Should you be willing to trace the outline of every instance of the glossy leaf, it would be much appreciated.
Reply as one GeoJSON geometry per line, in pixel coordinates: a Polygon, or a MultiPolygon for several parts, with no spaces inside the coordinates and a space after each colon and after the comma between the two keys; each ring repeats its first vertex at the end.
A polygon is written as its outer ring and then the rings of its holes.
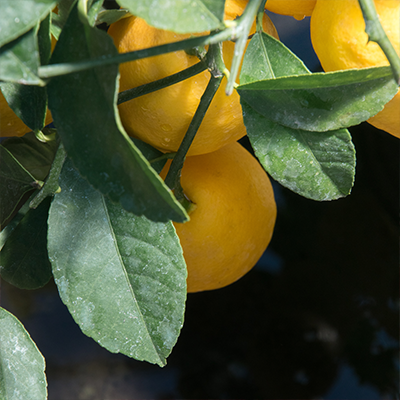
{"type": "Polygon", "coordinates": [[[0,158],[1,162],[0,177],[0,225],[2,228],[17,208],[18,205],[27,193],[38,187],[38,183],[34,177],[30,174],[4,146],[0,145],[0,158]]]}
{"type": "Polygon", "coordinates": [[[354,182],[355,168],[355,152],[349,132],[345,129],[327,132],[312,132],[288,128],[273,122],[252,110],[246,103],[242,103],[245,123],[249,138],[256,155],[263,166],[273,178],[289,189],[305,197],[319,201],[332,200],[349,195],[354,182]]]}
{"type": "Polygon", "coordinates": [[[144,19],[151,25],[161,29],[173,31],[179,33],[190,33],[208,31],[214,29],[219,28],[223,19],[225,0],[153,0],[149,1],[135,0],[116,0],[120,5],[128,9],[131,13],[144,19]]]}
{"type": "Polygon", "coordinates": [[[11,284],[21,289],[36,289],[41,287],[48,283],[52,276],[51,265],[48,258],[47,247],[47,220],[51,199],[48,197],[41,203],[37,209],[28,211],[10,235],[0,253],[0,276],[11,284]]]}
{"type": "Polygon", "coordinates": [[[14,40],[31,29],[47,16],[50,12],[57,4],[56,0],[14,0],[10,1],[2,1],[0,17],[0,48],[5,44],[14,40]]]}
{"type": "Polygon", "coordinates": [[[45,373],[45,362],[42,355],[26,330],[19,320],[9,312],[0,307],[0,399],[19,399],[42,400],[47,399],[47,385],[45,373]]]}
{"type": "MultiPolygon", "coordinates": [[[[97,189],[112,200],[121,204],[124,209],[139,215],[145,215],[152,220],[163,221],[171,220],[182,221],[187,220],[187,214],[127,135],[121,124],[116,105],[118,65],[113,65],[67,75],[53,79],[48,86],[49,104],[54,120],[65,149],[82,175],[97,189]]],[[[82,22],[75,7],[71,12],[53,54],[52,63],[77,61],[94,57],[101,57],[107,54],[117,54],[111,38],[105,33],[82,22]]]]}
{"type": "MultiPolygon", "coordinates": [[[[314,131],[325,131],[338,129],[355,125],[361,123],[382,110],[384,105],[397,93],[398,88],[390,67],[371,68],[324,73],[304,74],[287,77],[283,76],[277,77],[278,72],[272,65],[265,63],[264,70],[273,69],[275,77],[259,80],[259,74],[255,74],[254,81],[242,84],[237,89],[242,99],[256,111],[267,118],[282,125],[295,129],[314,131]]],[[[268,51],[268,61],[272,60],[279,56],[274,54],[274,47],[269,48],[269,44],[277,40],[263,33],[264,46],[268,51]]],[[[280,64],[284,62],[297,64],[298,60],[288,49],[285,54],[280,53],[280,64]]],[[[252,65],[246,65],[246,71],[251,71],[252,65]]],[[[244,63],[252,63],[248,56],[244,63]]],[[[256,61],[258,69],[260,61],[256,61]]],[[[264,54],[260,49],[260,56],[264,54]]]]}
{"type": "Polygon", "coordinates": [[[25,34],[4,46],[0,50],[0,80],[17,83],[44,86],[44,82],[39,78],[37,74],[40,63],[39,52],[37,37],[38,25],[26,33],[25,34]]]}
{"type": "Polygon", "coordinates": [[[49,220],[48,248],[54,276],[61,298],[84,333],[112,352],[119,352],[133,358],[163,365],[178,337],[183,321],[184,306],[186,297],[186,269],[178,238],[171,222],[157,223],[124,211],[119,205],[111,202],[90,186],[73,167],[71,161],[67,159],[60,178],[61,193],[56,195],[50,209],[49,220]]]}

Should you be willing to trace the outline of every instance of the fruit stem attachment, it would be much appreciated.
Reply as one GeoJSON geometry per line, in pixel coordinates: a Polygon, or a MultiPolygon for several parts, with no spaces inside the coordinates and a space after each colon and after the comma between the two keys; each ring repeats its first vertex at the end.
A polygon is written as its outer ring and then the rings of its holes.
{"type": "Polygon", "coordinates": [[[125,102],[133,99],[150,93],[167,87],[173,85],[198,74],[202,72],[207,69],[206,62],[200,61],[192,66],[172,75],[166,77],[134,88],[123,91],[119,93],[117,103],[118,105],[125,102]]]}
{"type": "Polygon", "coordinates": [[[391,66],[393,73],[395,79],[398,85],[400,85],[400,58],[386,34],[380,22],[379,17],[376,10],[375,5],[373,0],[358,0],[360,7],[362,11],[366,26],[365,31],[368,35],[370,40],[376,42],[381,48],[389,62],[391,66]]]}
{"type": "Polygon", "coordinates": [[[166,185],[174,192],[176,199],[184,205],[188,200],[184,193],[180,183],[180,179],[181,173],[186,156],[187,153],[194,139],[198,129],[211,102],[222,80],[223,75],[216,77],[212,74],[210,80],[202,96],[199,104],[194,115],[180,146],[172,161],[170,168],[165,179],[166,185]]]}
{"type": "Polygon", "coordinates": [[[235,44],[234,54],[231,66],[230,75],[226,87],[226,94],[228,95],[232,94],[237,76],[238,75],[241,62],[245,49],[249,34],[252,24],[259,10],[261,4],[263,0],[250,0],[248,4],[245,9],[244,13],[236,20],[237,22],[236,32],[238,38],[235,44]]]}

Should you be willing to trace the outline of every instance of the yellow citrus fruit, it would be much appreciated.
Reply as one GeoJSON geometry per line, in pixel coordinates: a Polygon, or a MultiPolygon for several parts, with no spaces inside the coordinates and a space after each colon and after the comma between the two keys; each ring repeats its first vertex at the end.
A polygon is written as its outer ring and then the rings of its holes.
{"type": "MultiPolygon", "coordinates": [[[[325,71],[329,71],[389,65],[389,62],[378,44],[369,40],[368,36],[365,30],[365,24],[358,0],[318,0],[311,17],[311,38],[314,49],[325,71]]],[[[389,39],[400,56],[400,0],[375,0],[375,5],[382,25],[389,39]]],[[[400,138],[400,92],[391,100],[380,113],[368,120],[371,124],[400,138]]]]}
{"type": "MultiPolygon", "coordinates": [[[[165,152],[173,152],[177,151],[200,101],[210,77],[210,72],[204,72],[179,83],[121,104],[119,110],[122,123],[128,134],[140,139],[165,152]]],[[[213,99],[189,151],[189,155],[203,154],[214,151],[228,143],[238,140],[246,134],[239,97],[236,91],[230,96],[225,95],[226,79],[224,78],[221,85],[213,99]]],[[[184,51],[175,52],[122,64],[120,66],[120,87],[121,91],[142,85],[165,77],[178,72],[199,62],[196,56],[189,55],[184,51]]],[[[190,35],[177,34],[173,32],[157,29],[148,25],[143,19],[135,17],[127,17],[111,25],[108,32],[112,37],[119,52],[128,52],[187,39],[190,35]]],[[[227,0],[225,6],[225,20],[232,20],[243,13],[247,1],[227,0]]],[[[223,55],[225,64],[229,69],[234,51],[234,42],[223,42],[223,55]]],[[[266,15],[263,21],[265,31],[277,37],[277,33],[270,19],[266,15]]],[[[255,24],[251,33],[255,32],[255,24]]]]}
{"type": "MultiPolygon", "coordinates": [[[[266,173],[255,158],[238,143],[231,143],[212,153],[188,157],[182,171],[181,182],[184,192],[195,205],[194,209],[190,214],[190,220],[185,223],[173,223],[180,240],[188,270],[188,292],[196,292],[221,288],[234,282],[243,276],[254,266],[265,250],[271,240],[277,213],[272,186],[266,173]]],[[[161,174],[164,179],[168,167],[165,167],[161,174]]]]}
{"type": "MultiPolygon", "coordinates": [[[[9,106],[4,96],[0,90],[0,137],[11,137],[16,136],[21,137],[32,130],[27,126],[24,123],[14,112],[9,106]]],[[[49,124],[53,120],[49,111],[46,117],[45,125],[49,124]]]]}
{"type": "Polygon", "coordinates": [[[315,6],[317,0],[267,0],[265,7],[268,10],[277,14],[293,16],[295,18],[299,20],[303,19],[306,16],[310,16],[315,6]]]}

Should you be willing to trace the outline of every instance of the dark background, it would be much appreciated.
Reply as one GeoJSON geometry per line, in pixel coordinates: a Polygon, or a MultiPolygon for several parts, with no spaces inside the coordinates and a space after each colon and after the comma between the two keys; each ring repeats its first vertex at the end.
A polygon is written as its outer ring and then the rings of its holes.
{"type": "MultiPolygon", "coordinates": [[[[357,152],[356,180],[352,194],[346,198],[331,202],[317,202],[303,198],[274,183],[278,212],[277,222],[272,242],[257,266],[242,279],[228,287],[215,291],[188,295],[184,327],[166,367],[162,368],[108,352],[82,333],[59,298],[54,282],[37,291],[18,290],[3,281],[1,287],[1,304],[21,320],[46,359],[50,400],[95,399],[300,399],[387,400],[398,399],[399,371],[398,343],[399,333],[399,227],[398,222],[399,200],[399,140],[364,123],[350,129],[357,152]]],[[[309,42],[308,19],[297,21],[289,17],[278,17],[271,14],[283,42],[301,58],[312,71],[319,71],[319,65],[309,42]]]]}

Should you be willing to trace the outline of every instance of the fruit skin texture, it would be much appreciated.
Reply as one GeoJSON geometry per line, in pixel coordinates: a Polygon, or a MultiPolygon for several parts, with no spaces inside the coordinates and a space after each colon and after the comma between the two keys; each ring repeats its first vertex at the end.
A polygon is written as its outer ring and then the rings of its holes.
{"type": "MultiPolygon", "coordinates": [[[[238,143],[231,143],[215,152],[187,158],[182,171],[181,182],[184,192],[195,205],[194,211],[190,212],[190,220],[185,223],[173,223],[180,240],[188,270],[187,288],[189,293],[221,288],[233,283],[244,275],[254,266],[265,250],[271,240],[277,213],[273,190],[268,176],[255,158],[238,143]]],[[[161,174],[164,179],[168,168],[165,167],[161,174]]]]}
{"type": "Polygon", "coordinates": [[[296,19],[300,20],[307,16],[311,16],[313,10],[315,6],[317,0],[267,0],[265,7],[265,9],[278,14],[287,15],[293,16],[296,19]]]}
{"type": "MultiPolygon", "coordinates": [[[[0,89],[0,137],[21,137],[32,130],[27,126],[24,123],[14,112],[9,106],[0,89]]],[[[46,116],[45,125],[49,124],[52,120],[51,114],[49,110],[46,116]]]]}
{"type": "MultiPolygon", "coordinates": [[[[331,71],[389,65],[385,55],[377,43],[368,41],[368,36],[365,30],[365,23],[357,0],[318,0],[311,17],[311,38],[314,49],[325,71],[331,71]]],[[[375,5],[382,25],[389,39],[400,55],[400,0],[375,0],[375,5]]],[[[400,92],[398,92],[392,100],[375,116],[369,119],[368,122],[380,129],[384,130],[395,136],[400,137],[400,92]]]]}
{"type": "MultiPolygon", "coordinates": [[[[210,78],[210,72],[204,72],[179,83],[119,105],[120,118],[128,134],[138,138],[165,152],[176,152],[185,134],[210,78]]],[[[239,95],[235,90],[231,96],[225,96],[226,78],[223,78],[221,85],[213,99],[189,151],[189,155],[203,154],[214,151],[228,143],[233,142],[244,136],[246,131],[243,121],[239,95]]],[[[125,90],[157,80],[178,72],[199,62],[198,57],[188,55],[184,50],[119,65],[120,67],[120,91],[125,90]]],[[[157,29],[148,25],[143,19],[135,17],[127,17],[111,25],[108,32],[112,37],[119,52],[132,51],[186,39],[191,36],[157,29]]],[[[227,0],[225,7],[225,19],[232,20],[242,14],[247,1],[227,0]]],[[[234,43],[226,41],[223,45],[223,54],[225,65],[230,68],[234,50],[234,43]]],[[[276,29],[266,15],[264,21],[264,30],[277,38],[276,29]]],[[[255,33],[255,22],[251,32],[255,33]]]]}

